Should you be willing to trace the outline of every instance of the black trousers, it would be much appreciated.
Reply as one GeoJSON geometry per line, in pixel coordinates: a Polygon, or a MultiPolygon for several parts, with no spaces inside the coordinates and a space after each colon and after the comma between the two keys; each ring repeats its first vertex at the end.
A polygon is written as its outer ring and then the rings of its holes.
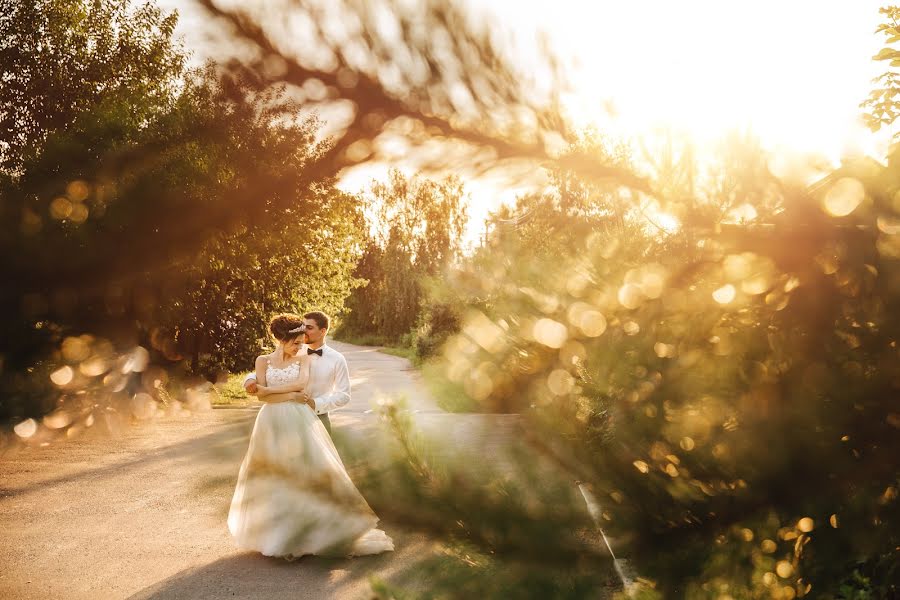
{"type": "Polygon", "coordinates": [[[332,434],[330,419],[328,413],[325,413],[317,415],[323,424],[330,435],[332,434]]]}

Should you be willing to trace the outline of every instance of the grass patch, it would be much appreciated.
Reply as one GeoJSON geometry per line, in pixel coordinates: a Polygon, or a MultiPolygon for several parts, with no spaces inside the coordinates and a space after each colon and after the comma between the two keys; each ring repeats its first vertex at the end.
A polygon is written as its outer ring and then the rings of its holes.
{"type": "Polygon", "coordinates": [[[343,334],[340,331],[333,336],[335,340],[355,345],[366,346],[386,346],[390,345],[386,339],[381,336],[370,334],[355,335],[351,334],[343,334]]]}
{"type": "Polygon", "coordinates": [[[213,401],[213,405],[228,406],[250,405],[255,399],[247,394],[243,387],[244,378],[251,372],[249,370],[248,371],[230,374],[225,382],[215,385],[216,395],[213,401]]]}
{"type": "Polygon", "coordinates": [[[385,346],[378,350],[383,353],[408,359],[412,362],[414,366],[421,366],[421,360],[417,355],[415,349],[407,347],[385,346]]]}

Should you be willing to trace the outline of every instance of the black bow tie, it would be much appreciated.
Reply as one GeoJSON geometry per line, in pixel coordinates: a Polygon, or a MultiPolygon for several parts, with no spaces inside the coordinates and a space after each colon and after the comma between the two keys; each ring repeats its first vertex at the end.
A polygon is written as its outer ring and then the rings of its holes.
{"type": "Polygon", "coordinates": [[[323,354],[323,349],[321,348],[314,350],[310,348],[307,348],[307,354],[309,355],[316,354],[321,357],[323,354]]]}

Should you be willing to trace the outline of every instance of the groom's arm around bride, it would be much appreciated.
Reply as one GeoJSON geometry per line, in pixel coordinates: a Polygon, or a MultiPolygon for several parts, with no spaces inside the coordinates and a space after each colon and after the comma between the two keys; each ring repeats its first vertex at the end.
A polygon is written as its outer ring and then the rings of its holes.
{"type": "MultiPolygon", "coordinates": [[[[345,358],[341,353],[327,345],[326,338],[330,322],[329,316],[317,311],[304,314],[304,323],[307,341],[307,353],[310,359],[310,379],[304,392],[296,392],[296,400],[307,403],[311,399],[316,412],[330,431],[328,413],[349,403],[350,399],[350,385],[349,370],[345,358]]],[[[244,386],[248,393],[256,394],[256,375],[252,374],[245,379],[244,386]]]]}

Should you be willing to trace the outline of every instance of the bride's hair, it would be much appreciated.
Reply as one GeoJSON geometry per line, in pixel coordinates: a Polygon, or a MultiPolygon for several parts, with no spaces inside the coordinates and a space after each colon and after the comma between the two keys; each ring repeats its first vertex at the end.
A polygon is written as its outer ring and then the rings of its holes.
{"type": "Polygon", "coordinates": [[[290,341],[303,334],[305,330],[303,318],[298,315],[291,313],[283,313],[273,316],[269,323],[269,330],[275,341],[282,342],[290,341]]]}

